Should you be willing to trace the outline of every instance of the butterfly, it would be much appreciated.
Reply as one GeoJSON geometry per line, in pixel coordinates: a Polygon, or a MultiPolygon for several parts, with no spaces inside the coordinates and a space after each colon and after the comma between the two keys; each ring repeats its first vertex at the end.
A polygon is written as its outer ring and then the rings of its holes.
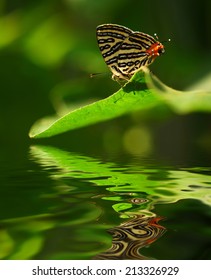
{"type": "Polygon", "coordinates": [[[163,44],[159,42],[157,37],[155,33],[155,38],[149,35],[142,32],[134,31],[126,27],[120,25],[114,24],[104,24],[97,26],[96,32],[99,48],[104,59],[107,65],[113,74],[112,77],[115,80],[129,80],[136,71],[140,70],[142,66],[147,66],[151,64],[155,59],[157,57],[165,52],[163,44]]]}

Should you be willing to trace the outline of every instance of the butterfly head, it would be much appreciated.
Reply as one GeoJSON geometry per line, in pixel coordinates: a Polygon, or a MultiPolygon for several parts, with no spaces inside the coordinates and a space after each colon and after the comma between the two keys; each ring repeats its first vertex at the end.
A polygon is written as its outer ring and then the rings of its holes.
{"type": "Polygon", "coordinates": [[[155,32],[154,36],[157,41],[151,45],[149,49],[147,51],[148,55],[155,59],[158,56],[165,53],[165,49],[163,43],[169,41],[171,40],[169,38],[167,41],[163,41],[161,44],[161,41],[160,43],[157,35],[155,32]]]}
{"type": "Polygon", "coordinates": [[[157,41],[158,42],[156,42],[150,46],[150,47],[147,51],[148,55],[153,57],[154,58],[155,58],[160,55],[164,53],[165,51],[163,44],[157,41]]]}

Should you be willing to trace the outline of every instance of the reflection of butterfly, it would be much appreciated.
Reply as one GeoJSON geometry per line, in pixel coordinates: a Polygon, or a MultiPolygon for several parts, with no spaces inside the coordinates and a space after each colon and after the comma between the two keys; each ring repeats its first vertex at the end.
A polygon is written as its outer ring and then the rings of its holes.
{"type": "Polygon", "coordinates": [[[122,79],[127,80],[131,78],[133,74],[143,66],[147,66],[153,62],[155,58],[164,52],[164,46],[158,41],[153,37],[147,34],[140,32],[133,31],[126,27],[114,24],[104,24],[97,27],[97,38],[100,50],[105,61],[108,66],[113,74],[112,79],[122,79]]]}
{"type": "Polygon", "coordinates": [[[110,248],[105,252],[98,254],[94,259],[146,259],[148,258],[141,254],[140,249],[154,242],[166,232],[165,228],[157,223],[163,218],[159,217],[145,217],[142,215],[137,215],[132,219],[118,226],[108,230],[109,233],[112,234],[113,239],[111,248],[110,248]]]}

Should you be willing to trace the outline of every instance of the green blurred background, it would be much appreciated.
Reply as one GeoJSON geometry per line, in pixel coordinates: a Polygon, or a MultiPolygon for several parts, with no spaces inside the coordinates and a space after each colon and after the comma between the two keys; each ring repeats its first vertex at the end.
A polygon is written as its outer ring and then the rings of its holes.
{"type": "MultiPolygon", "coordinates": [[[[171,37],[171,42],[165,43],[166,51],[165,55],[157,59],[150,68],[165,84],[177,89],[184,89],[194,87],[210,89],[211,81],[210,65],[211,57],[210,15],[211,11],[211,1],[205,0],[168,1],[116,0],[62,0],[28,1],[20,0],[12,1],[0,0],[0,74],[1,80],[0,93],[1,101],[0,106],[1,154],[6,157],[11,156],[15,163],[22,159],[29,146],[33,142],[28,136],[28,132],[31,126],[37,119],[54,113],[54,109],[50,101],[50,96],[54,95],[57,99],[61,96],[69,95],[70,102],[75,103],[107,97],[118,89],[119,85],[110,79],[110,75],[101,75],[93,79],[89,77],[90,73],[107,73],[108,69],[104,62],[98,49],[95,33],[96,26],[103,23],[117,23],[152,35],[157,33],[161,42],[171,37]]],[[[85,128],[62,135],[41,142],[67,146],[74,150],[97,154],[100,151],[121,154],[123,149],[125,153],[135,153],[147,155],[148,151],[154,150],[156,155],[170,160],[184,162],[197,160],[205,164],[209,163],[211,148],[211,123],[209,115],[201,114],[181,117],[173,116],[167,119],[161,117],[157,117],[142,123],[139,115],[123,117],[106,123],[85,128]],[[84,145],[84,136],[86,136],[86,145],[84,145]],[[129,150],[131,145],[136,150],[129,150]]]]}

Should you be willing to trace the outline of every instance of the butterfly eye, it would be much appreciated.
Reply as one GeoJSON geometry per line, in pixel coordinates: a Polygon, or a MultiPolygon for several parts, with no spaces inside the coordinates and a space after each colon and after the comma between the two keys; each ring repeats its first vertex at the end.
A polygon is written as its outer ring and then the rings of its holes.
{"type": "Polygon", "coordinates": [[[165,53],[165,49],[164,48],[160,48],[158,51],[159,54],[164,54],[165,53]]]}

